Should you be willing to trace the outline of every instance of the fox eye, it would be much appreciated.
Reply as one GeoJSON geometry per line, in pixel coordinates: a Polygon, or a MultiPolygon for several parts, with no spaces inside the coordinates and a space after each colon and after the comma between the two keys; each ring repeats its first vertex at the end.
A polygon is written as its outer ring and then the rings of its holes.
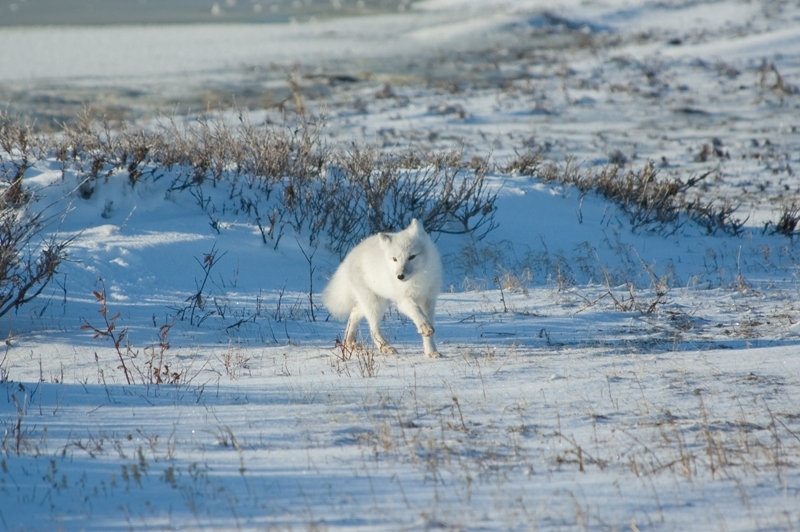
{"type": "Polygon", "coordinates": [[[391,259],[395,262],[397,262],[397,258],[395,257],[394,257],[391,259]]]}
{"type": "Polygon", "coordinates": [[[408,257],[408,260],[412,260],[418,255],[412,255],[408,257]]]}

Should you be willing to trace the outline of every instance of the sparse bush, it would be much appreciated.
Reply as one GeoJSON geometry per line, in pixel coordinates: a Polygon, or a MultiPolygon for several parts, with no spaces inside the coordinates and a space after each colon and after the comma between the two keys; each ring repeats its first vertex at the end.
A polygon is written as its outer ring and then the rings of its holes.
{"type": "Polygon", "coordinates": [[[526,151],[522,153],[518,152],[516,158],[503,168],[504,173],[511,174],[518,174],[526,176],[533,176],[537,174],[543,161],[543,157],[541,152],[536,152],[526,151]]]}
{"type": "Polygon", "coordinates": [[[721,203],[711,202],[705,202],[700,199],[689,202],[686,206],[685,210],[693,220],[706,230],[707,234],[715,234],[718,230],[730,235],[735,236],[740,234],[743,227],[749,217],[741,219],[734,216],[738,208],[727,201],[721,203]]]}
{"type": "Polygon", "coordinates": [[[617,165],[607,166],[596,172],[584,172],[569,158],[562,167],[553,164],[543,165],[535,155],[522,154],[506,168],[536,177],[546,183],[558,182],[576,187],[581,193],[595,193],[617,204],[628,215],[634,228],[643,228],[674,231],[681,225],[680,216],[684,215],[705,229],[708,234],[714,234],[719,230],[732,235],[739,235],[746,220],[734,217],[737,207],[728,203],[706,202],[701,198],[689,199],[687,192],[695,187],[714,171],[709,171],[699,176],[694,176],[685,181],[676,176],[661,178],[654,164],[650,160],[638,171],[632,169],[625,172],[617,165]]]}
{"type": "Polygon", "coordinates": [[[40,294],[54,277],[59,266],[66,257],[66,249],[73,239],[60,241],[54,236],[39,245],[36,241],[48,224],[40,215],[30,215],[17,209],[8,207],[0,209],[0,317],[30,302],[40,294]]]}
{"type": "Polygon", "coordinates": [[[367,236],[376,232],[395,230],[407,226],[413,217],[419,219],[429,232],[464,234],[471,233],[480,238],[494,227],[496,193],[490,191],[486,179],[488,167],[484,164],[475,166],[462,162],[459,153],[439,154],[422,158],[413,153],[401,156],[381,155],[371,149],[363,150],[355,147],[352,151],[338,158],[339,165],[332,168],[329,212],[335,213],[328,225],[329,241],[333,250],[342,253],[367,236]]]}
{"type": "Polygon", "coordinates": [[[181,372],[171,369],[168,362],[163,359],[166,352],[170,347],[168,336],[173,324],[162,325],[159,329],[159,338],[158,345],[152,345],[144,349],[146,359],[145,364],[147,368],[146,374],[141,375],[143,381],[152,384],[162,384],[164,383],[177,384],[181,381],[182,376],[181,372]]]}
{"type": "Polygon", "coordinates": [[[800,88],[786,82],[773,62],[764,61],[759,71],[759,77],[758,84],[763,89],[768,89],[783,95],[791,95],[800,93],[800,88]]]}
{"type": "Polygon", "coordinates": [[[149,163],[148,155],[160,138],[143,130],[131,130],[127,123],[122,123],[115,129],[107,122],[95,122],[87,113],[78,117],[71,127],[65,127],[61,135],[50,140],[50,149],[55,157],[61,163],[62,177],[70,171],[75,172],[81,184],[81,195],[85,198],[91,197],[96,180],[102,177],[106,180],[122,170],[126,170],[133,186],[143,174],[143,166],[149,163]]]}
{"type": "MultiPolygon", "coordinates": [[[[799,207],[795,201],[790,205],[784,205],[782,208],[779,219],[774,225],[773,233],[780,234],[790,237],[793,237],[796,233],[797,226],[800,221],[800,205],[799,207]]],[[[767,229],[770,224],[768,223],[765,229],[767,229]]]]}
{"type": "Polygon", "coordinates": [[[171,174],[171,191],[189,191],[211,219],[211,226],[220,231],[216,213],[222,211],[245,214],[259,229],[263,242],[277,246],[288,228],[306,237],[312,247],[320,243],[341,255],[368,234],[405,227],[413,217],[420,219],[428,231],[443,233],[472,233],[482,236],[494,227],[495,195],[486,183],[487,163],[463,162],[460,153],[384,155],[374,149],[355,146],[344,152],[333,152],[320,140],[321,123],[305,118],[293,127],[255,126],[242,116],[237,126],[203,118],[179,123],[171,120],[150,132],[123,124],[115,133],[106,123],[97,124],[85,119],[65,131],[55,150],[65,175],[71,168],[78,176],[80,194],[90,198],[99,180],[106,181],[116,174],[126,175],[132,186],[147,175],[155,179],[171,174]],[[215,205],[203,188],[223,186],[228,189],[226,205],[215,205]]]}
{"type": "MultiPolygon", "coordinates": [[[[140,383],[145,385],[176,384],[187,383],[191,381],[187,376],[185,369],[177,370],[165,359],[166,352],[170,349],[169,334],[174,324],[170,323],[162,325],[158,330],[158,343],[144,349],[144,369],[136,362],[140,352],[135,350],[128,337],[128,327],[119,328],[117,323],[122,315],[118,312],[109,318],[109,312],[104,282],[100,278],[100,290],[95,290],[93,294],[99,306],[98,312],[102,319],[102,323],[97,325],[85,319],[80,329],[93,333],[93,339],[107,339],[111,341],[120,364],[117,369],[121,369],[128,385],[135,384],[137,374],[140,383]]],[[[97,352],[94,357],[99,361],[97,352]]]]}
{"type": "MultiPolygon", "coordinates": [[[[651,268],[642,261],[642,267],[650,277],[652,294],[650,294],[651,299],[646,299],[642,297],[637,297],[637,291],[636,282],[626,281],[622,287],[612,287],[608,270],[601,264],[606,291],[593,300],[586,299],[586,304],[581,311],[593,305],[602,299],[608,297],[613,303],[614,309],[623,312],[639,312],[647,314],[657,313],[659,305],[663,303],[670,290],[669,275],[658,277],[651,268]]],[[[638,296],[646,295],[642,293],[638,296]]]]}
{"type": "Polygon", "coordinates": [[[213,245],[211,251],[203,256],[202,262],[195,256],[195,261],[199,264],[203,271],[203,277],[201,281],[195,280],[197,290],[194,294],[185,299],[185,307],[174,309],[176,318],[181,320],[188,319],[190,324],[198,326],[210,316],[216,314],[220,314],[218,305],[215,305],[216,309],[211,309],[207,310],[208,296],[206,291],[206,287],[209,281],[212,269],[217,263],[227,252],[217,257],[218,251],[213,245]]]}
{"type": "Polygon", "coordinates": [[[0,179],[4,187],[0,204],[3,208],[23,206],[29,200],[21,184],[26,171],[30,168],[37,150],[38,139],[33,136],[29,127],[20,124],[10,119],[6,113],[0,111],[0,179]]]}
{"type": "Polygon", "coordinates": [[[101,278],[101,290],[96,290],[92,293],[100,307],[98,311],[103,321],[101,327],[97,327],[84,319],[84,324],[79,329],[91,331],[94,334],[93,339],[102,339],[107,338],[112,342],[120,362],[119,369],[122,370],[128,384],[132,384],[134,376],[126,361],[131,358],[134,354],[129,343],[124,343],[125,353],[123,355],[123,340],[126,340],[128,328],[118,329],[116,323],[121,315],[119,312],[109,318],[105,286],[101,278]]]}
{"type": "MultiPolygon", "coordinates": [[[[630,217],[635,228],[657,225],[662,226],[676,222],[680,211],[678,195],[695,184],[695,180],[686,185],[676,178],[661,180],[657,179],[657,171],[652,163],[648,162],[639,172],[629,170],[623,174],[620,167],[616,165],[606,167],[597,173],[581,173],[569,163],[562,175],[567,178],[567,183],[575,186],[583,193],[593,191],[618,204],[630,217]]],[[[542,175],[543,180],[548,181],[560,180],[558,170],[550,165],[542,175]]]]}
{"type": "Polygon", "coordinates": [[[56,235],[38,242],[50,221],[44,214],[33,212],[31,205],[34,199],[23,187],[23,178],[27,170],[40,155],[39,139],[34,139],[29,128],[15,123],[4,113],[0,113],[0,316],[17,309],[37,297],[51,281],[61,263],[66,257],[66,250],[72,239],[59,240],[56,235]]]}

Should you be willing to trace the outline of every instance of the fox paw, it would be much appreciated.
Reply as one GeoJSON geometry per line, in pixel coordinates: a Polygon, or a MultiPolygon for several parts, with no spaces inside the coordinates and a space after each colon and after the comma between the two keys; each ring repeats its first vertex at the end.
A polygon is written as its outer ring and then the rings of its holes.
{"type": "Polygon", "coordinates": [[[434,351],[426,353],[423,355],[427,358],[441,358],[442,355],[438,352],[437,351],[434,351]]]}
{"type": "Polygon", "coordinates": [[[383,354],[394,354],[394,355],[398,354],[398,352],[395,348],[390,345],[386,344],[382,344],[380,348],[380,352],[383,354]]]}
{"type": "Polygon", "coordinates": [[[429,337],[434,335],[435,329],[430,325],[426,323],[425,323],[420,326],[418,331],[421,336],[425,337],[429,337]]]}

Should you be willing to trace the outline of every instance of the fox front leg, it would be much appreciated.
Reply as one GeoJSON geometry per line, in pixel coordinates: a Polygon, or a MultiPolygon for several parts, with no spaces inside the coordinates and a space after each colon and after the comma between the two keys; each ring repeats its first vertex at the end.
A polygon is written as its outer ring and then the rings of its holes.
{"type": "Polygon", "coordinates": [[[410,299],[405,299],[398,303],[398,309],[410,318],[415,324],[420,335],[422,336],[423,342],[424,356],[432,358],[437,358],[440,356],[436,349],[434,337],[435,330],[433,324],[433,313],[435,302],[427,301],[424,303],[425,311],[414,301],[410,299]]]}
{"type": "Polygon", "coordinates": [[[429,337],[433,335],[435,330],[425,314],[417,303],[410,299],[405,299],[398,302],[398,310],[399,310],[413,321],[420,335],[424,337],[429,337]]]}
{"type": "MultiPolygon", "coordinates": [[[[423,335],[423,339],[424,355],[429,358],[438,358],[442,356],[437,350],[433,334],[427,336],[423,335]]],[[[428,299],[423,304],[422,309],[427,318],[432,330],[434,326],[435,316],[435,306],[436,302],[435,299],[428,299]]]]}

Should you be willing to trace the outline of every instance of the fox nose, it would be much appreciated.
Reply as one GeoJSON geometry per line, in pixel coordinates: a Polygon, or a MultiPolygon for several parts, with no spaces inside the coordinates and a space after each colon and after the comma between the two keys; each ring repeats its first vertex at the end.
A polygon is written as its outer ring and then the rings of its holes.
{"type": "Polygon", "coordinates": [[[406,279],[404,274],[399,274],[398,276],[397,274],[397,279],[402,280],[406,279]]]}

